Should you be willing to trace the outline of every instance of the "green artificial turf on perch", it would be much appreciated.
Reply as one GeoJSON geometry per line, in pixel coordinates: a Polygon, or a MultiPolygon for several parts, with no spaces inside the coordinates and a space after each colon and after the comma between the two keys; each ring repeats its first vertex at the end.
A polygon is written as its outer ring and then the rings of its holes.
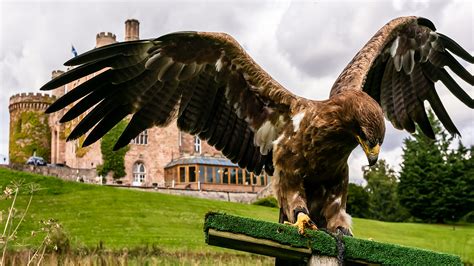
{"type": "MultiPolygon", "coordinates": [[[[338,251],[335,238],[322,231],[315,231],[307,230],[307,235],[303,236],[298,233],[296,228],[290,226],[248,218],[229,215],[221,213],[210,212],[206,215],[204,227],[206,238],[208,244],[226,247],[260,254],[290,259],[307,260],[312,254],[332,257],[336,257],[338,251]]],[[[349,237],[343,237],[345,252],[344,260],[387,265],[462,265],[460,257],[454,255],[441,253],[425,250],[349,237]]]]}

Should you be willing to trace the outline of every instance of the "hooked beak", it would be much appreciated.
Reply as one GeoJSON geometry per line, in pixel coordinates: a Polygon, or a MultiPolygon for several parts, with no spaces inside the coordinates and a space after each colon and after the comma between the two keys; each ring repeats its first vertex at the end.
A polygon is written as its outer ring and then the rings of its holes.
{"type": "Polygon", "coordinates": [[[356,138],[359,143],[364,151],[368,159],[369,165],[369,166],[373,166],[377,162],[380,149],[380,145],[378,144],[373,147],[371,147],[357,135],[356,134],[356,138]]]}

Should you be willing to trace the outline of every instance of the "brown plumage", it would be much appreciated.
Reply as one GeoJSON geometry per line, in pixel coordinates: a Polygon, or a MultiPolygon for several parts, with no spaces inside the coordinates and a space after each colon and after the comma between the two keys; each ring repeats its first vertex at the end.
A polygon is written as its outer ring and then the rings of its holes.
{"type": "Polygon", "coordinates": [[[130,122],[116,144],[116,148],[123,147],[142,131],[152,126],[164,126],[175,120],[181,130],[197,135],[219,150],[232,161],[257,174],[263,170],[274,177],[275,192],[281,207],[281,221],[295,222],[299,229],[314,227],[308,217],[318,225],[335,232],[339,228],[346,233],[350,233],[350,216],[345,212],[348,178],[347,158],[357,145],[361,145],[371,164],[375,163],[385,133],[384,114],[396,128],[413,132],[417,124],[427,136],[434,138],[434,134],[426,114],[423,101],[427,101],[447,130],[453,134],[459,134],[442,104],[434,88],[434,82],[441,80],[454,95],[470,108],[474,108],[474,102],[444,69],[445,65],[469,84],[474,85],[474,78],[451,54],[474,64],[473,56],[448,37],[436,32],[433,24],[427,18],[403,17],[391,21],[379,30],[352,60],[334,83],[328,100],[314,101],[295,96],[267,74],[230,35],[222,33],[192,32],[177,32],[154,39],[119,43],[95,49],[65,63],[69,66],[77,66],[43,86],[42,90],[52,89],[105,68],[102,73],[80,85],[52,104],[46,112],[53,112],[75,103],[60,121],[65,122],[87,113],[67,139],[74,139],[89,132],[83,145],[88,145],[98,140],[118,122],[131,114],[130,122]]]}

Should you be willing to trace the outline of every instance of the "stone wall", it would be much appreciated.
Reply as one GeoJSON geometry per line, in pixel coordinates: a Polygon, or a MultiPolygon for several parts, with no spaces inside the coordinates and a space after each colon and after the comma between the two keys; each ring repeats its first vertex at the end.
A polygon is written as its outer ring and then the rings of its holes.
{"type": "Polygon", "coordinates": [[[172,184],[167,183],[166,186],[168,187],[179,189],[203,190],[210,191],[217,191],[236,192],[241,193],[245,192],[250,193],[256,193],[262,190],[262,186],[245,185],[229,184],[223,184],[203,183],[199,183],[177,184],[173,187],[172,184]]]}
{"type": "MultiPolygon", "coordinates": [[[[107,186],[109,186],[127,189],[133,189],[142,191],[155,192],[176,195],[218,200],[245,203],[250,203],[256,200],[257,194],[256,192],[237,192],[225,191],[207,190],[172,188],[150,187],[136,187],[125,185],[110,184],[111,180],[109,177],[107,186]]],[[[101,182],[97,177],[95,169],[78,169],[63,167],[37,166],[18,164],[14,164],[9,166],[0,166],[19,171],[29,172],[47,176],[53,176],[70,181],[79,181],[89,183],[99,184],[101,182]]]]}
{"type": "Polygon", "coordinates": [[[222,153],[217,150],[213,147],[209,145],[206,141],[200,141],[201,145],[200,146],[200,150],[197,150],[196,147],[195,143],[196,141],[196,137],[192,135],[182,132],[181,131],[179,145],[179,152],[188,156],[197,155],[204,155],[211,156],[222,157],[222,153]]]}
{"type": "Polygon", "coordinates": [[[164,182],[164,166],[175,158],[179,156],[178,143],[178,138],[179,132],[175,122],[171,122],[169,126],[162,128],[154,127],[147,130],[147,144],[129,144],[129,150],[125,156],[125,168],[126,176],[120,180],[125,184],[133,184],[133,166],[137,163],[143,163],[146,171],[146,177],[144,183],[141,185],[150,186],[154,183],[160,183],[164,182]]]}
{"type": "Polygon", "coordinates": [[[34,173],[47,176],[53,176],[58,177],[65,180],[73,181],[77,181],[81,180],[87,183],[99,183],[95,169],[79,169],[64,167],[37,166],[21,164],[12,164],[8,167],[14,170],[34,173]]]}
{"type": "MultiPolygon", "coordinates": [[[[257,193],[247,192],[234,192],[212,191],[202,191],[189,189],[165,188],[141,188],[133,187],[133,189],[145,191],[156,192],[175,195],[186,196],[201,198],[219,200],[233,202],[248,203],[252,203],[256,198],[257,193]]],[[[119,186],[122,187],[126,186],[119,186]]]]}

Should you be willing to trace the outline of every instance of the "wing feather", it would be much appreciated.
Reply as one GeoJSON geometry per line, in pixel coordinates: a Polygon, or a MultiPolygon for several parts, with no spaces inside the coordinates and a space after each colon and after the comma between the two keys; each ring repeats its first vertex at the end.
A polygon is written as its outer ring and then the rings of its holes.
{"type": "Polygon", "coordinates": [[[460,134],[443,105],[439,97],[435,91],[433,85],[433,89],[429,91],[428,98],[427,98],[430,103],[430,105],[434,112],[437,116],[446,129],[447,130],[452,134],[455,134],[460,135],[460,134]]]}
{"type": "Polygon", "coordinates": [[[67,122],[72,120],[72,119],[76,118],[85,112],[90,108],[98,103],[105,97],[110,94],[114,90],[110,88],[113,86],[107,86],[99,87],[83,98],[78,102],[72,106],[72,108],[68,110],[60,120],[61,123],[67,122]]]}
{"type": "Polygon", "coordinates": [[[153,86],[154,91],[154,95],[150,95],[150,100],[140,109],[133,115],[129,123],[114,146],[114,150],[116,150],[127,145],[134,138],[144,130],[155,125],[165,124],[168,119],[166,113],[170,113],[171,111],[165,109],[174,94],[176,90],[176,83],[158,83],[153,86]]]}
{"type": "Polygon", "coordinates": [[[144,40],[112,44],[95,49],[68,61],[65,65],[76,66],[43,86],[41,90],[50,90],[94,73],[94,77],[84,82],[61,98],[49,108],[47,112],[54,112],[73,104],[60,121],[69,121],[84,114],[83,118],[76,126],[68,139],[74,139],[90,132],[83,144],[88,146],[98,140],[122,119],[129,119],[129,123],[115,145],[115,149],[125,146],[142,131],[153,126],[165,126],[172,121],[177,120],[179,129],[199,136],[214,146],[232,161],[256,173],[260,173],[263,168],[273,169],[272,159],[260,153],[260,149],[254,142],[255,133],[265,121],[277,121],[276,116],[289,120],[292,110],[299,98],[290,93],[261,69],[230,35],[219,33],[191,32],[179,32],[166,35],[153,40],[144,40]]]}
{"type": "Polygon", "coordinates": [[[52,113],[58,111],[75,102],[76,100],[81,98],[90,93],[94,90],[99,88],[109,83],[108,79],[109,80],[111,76],[111,71],[110,69],[101,74],[100,77],[94,79],[90,79],[81,84],[74,89],[70,91],[50,105],[45,112],[48,113],[52,113]]]}
{"type": "Polygon", "coordinates": [[[227,121],[226,126],[222,128],[222,133],[220,138],[215,145],[216,149],[221,150],[224,148],[227,143],[229,139],[232,134],[232,129],[233,131],[236,121],[237,117],[234,112],[229,112],[228,118],[227,121]]]}
{"type": "Polygon", "coordinates": [[[388,120],[391,121],[396,128],[401,129],[401,126],[396,116],[395,112],[393,96],[393,88],[392,76],[394,72],[394,64],[388,64],[384,72],[381,85],[381,102],[382,108],[388,120]]]}
{"type": "Polygon", "coordinates": [[[459,133],[444,107],[434,87],[435,82],[440,81],[463,103],[470,108],[474,108],[474,100],[453,78],[444,67],[449,67],[455,74],[470,85],[474,85],[474,76],[459,62],[450,53],[450,51],[469,63],[474,63],[473,56],[449,37],[437,32],[432,22],[424,18],[412,17],[401,17],[391,21],[379,30],[374,36],[361,50],[344,70],[336,81],[331,91],[331,96],[348,89],[361,89],[381,104],[382,109],[395,128],[404,129],[412,133],[415,129],[414,121],[428,137],[434,138],[434,134],[427,117],[424,105],[426,99],[446,129],[454,135],[459,133]]]}
{"type": "Polygon", "coordinates": [[[436,67],[442,70],[444,66],[448,66],[453,72],[465,81],[471,85],[474,85],[474,76],[469,73],[466,68],[465,68],[448,52],[444,52],[444,53],[436,51],[432,51],[429,55],[429,61],[436,67]]]}
{"type": "Polygon", "coordinates": [[[400,124],[402,129],[405,129],[412,134],[415,130],[415,126],[411,120],[408,114],[408,104],[406,103],[405,94],[406,92],[408,98],[409,80],[409,77],[401,72],[395,72],[395,69],[392,75],[392,84],[394,99],[395,114],[398,119],[398,123],[400,124]]]}
{"type": "Polygon", "coordinates": [[[216,133],[215,132],[221,118],[225,111],[227,104],[224,100],[224,89],[217,89],[214,102],[210,110],[213,115],[208,117],[207,121],[205,123],[205,129],[200,134],[201,139],[206,140],[210,145],[215,146],[217,139],[217,137],[214,137],[216,133]]]}
{"type": "Polygon", "coordinates": [[[71,59],[64,63],[65,66],[75,66],[79,65],[109,58],[112,55],[130,56],[142,54],[148,50],[156,46],[154,40],[138,40],[136,41],[122,42],[111,45],[104,46],[91,50],[71,59]]]}
{"type": "Polygon", "coordinates": [[[470,54],[461,46],[456,42],[444,34],[438,33],[438,35],[444,47],[463,59],[470,63],[474,64],[474,56],[470,54]]]}
{"type": "Polygon", "coordinates": [[[448,73],[445,69],[441,68],[437,68],[430,64],[422,64],[422,68],[425,74],[433,83],[440,80],[455,96],[470,108],[474,108],[474,100],[460,87],[448,73]]]}
{"type": "Polygon", "coordinates": [[[126,108],[122,108],[121,106],[117,106],[114,110],[107,113],[99,123],[95,126],[87,137],[84,141],[83,146],[87,146],[92,144],[101,138],[117,124],[128,115],[130,114],[130,110],[126,108]]]}

